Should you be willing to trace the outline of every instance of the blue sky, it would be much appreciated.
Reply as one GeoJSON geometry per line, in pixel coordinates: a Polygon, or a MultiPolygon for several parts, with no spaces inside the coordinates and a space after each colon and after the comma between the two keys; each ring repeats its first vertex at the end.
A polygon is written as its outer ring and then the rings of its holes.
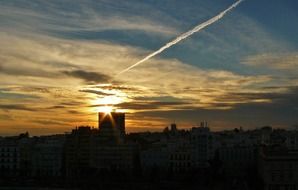
{"type": "Polygon", "coordinates": [[[187,1],[169,0],[124,1],[118,0],[88,0],[84,1],[74,0],[31,1],[2,0],[0,4],[0,39],[2,43],[0,50],[0,104],[1,134],[11,134],[28,130],[38,134],[66,131],[79,124],[96,125],[96,114],[100,107],[107,105],[128,111],[128,128],[143,130],[158,130],[174,120],[183,127],[190,127],[203,120],[208,120],[215,129],[233,128],[241,125],[247,128],[252,128],[267,125],[286,128],[297,124],[298,105],[297,101],[298,71],[298,2],[294,0],[246,0],[222,19],[150,60],[122,75],[111,83],[115,74],[149,54],[180,34],[213,17],[236,1],[229,0],[191,0],[187,1]],[[33,118],[25,118],[26,114],[31,114],[33,118]],[[140,122],[146,120],[146,126],[140,122]]]}

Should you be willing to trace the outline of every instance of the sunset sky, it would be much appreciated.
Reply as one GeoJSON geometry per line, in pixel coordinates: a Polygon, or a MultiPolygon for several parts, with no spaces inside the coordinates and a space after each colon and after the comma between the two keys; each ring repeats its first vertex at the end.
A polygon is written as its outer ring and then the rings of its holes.
{"type": "Polygon", "coordinates": [[[160,130],[175,121],[179,128],[189,128],[204,120],[209,121],[211,130],[230,129],[241,126],[247,130],[266,125],[284,128],[290,128],[298,124],[298,0],[246,0],[219,21],[170,48],[159,55],[120,75],[116,76],[119,72],[142,59],[180,34],[209,19],[233,4],[235,0],[95,0],[0,0],[0,135],[12,135],[28,131],[33,135],[64,133],[79,125],[97,126],[97,112],[108,106],[126,112],[126,124],[128,132],[137,131],[160,130]]]}

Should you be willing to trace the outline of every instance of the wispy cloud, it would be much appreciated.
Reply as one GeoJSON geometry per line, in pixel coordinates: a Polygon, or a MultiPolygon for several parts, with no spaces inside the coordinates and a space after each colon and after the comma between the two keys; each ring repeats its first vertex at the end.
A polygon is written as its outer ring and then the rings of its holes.
{"type": "Polygon", "coordinates": [[[108,3],[88,1],[80,2],[82,1],[55,2],[57,1],[46,2],[42,1],[38,2],[25,1],[11,1],[9,2],[2,2],[1,9],[1,14],[3,21],[1,25],[4,26],[11,31],[17,28],[19,29],[33,32],[37,30],[51,35],[68,32],[80,32],[97,31],[95,32],[110,30],[140,30],[149,34],[151,33],[163,35],[175,34],[177,33],[177,29],[170,25],[166,26],[162,23],[155,20],[151,20],[144,16],[139,15],[127,14],[124,17],[125,12],[117,12],[117,9],[112,7],[105,7],[108,3]],[[68,4],[74,5],[69,8],[68,4]],[[109,12],[110,8],[113,12],[109,12]]]}
{"type": "Polygon", "coordinates": [[[17,104],[0,104],[0,109],[4,110],[5,111],[14,110],[29,111],[38,111],[34,108],[31,108],[25,105],[17,104]]]}
{"type": "Polygon", "coordinates": [[[196,26],[192,29],[180,35],[173,40],[169,42],[157,50],[148,55],[147,56],[136,63],[121,71],[118,75],[126,72],[142,63],[155,56],[161,53],[165,50],[178,43],[183,40],[200,31],[206,27],[214,23],[219,20],[226,14],[239,5],[242,1],[243,0],[240,0],[235,3],[231,5],[231,6],[214,17],[196,26]]]}
{"type": "Polygon", "coordinates": [[[51,120],[46,120],[42,119],[44,120],[31,120],[31,122],[44,125],[49,126],[53,125],[58,126],[56,125],[60,126],[64,126],[64,128],[67,124],[67,123],[59,121],[51,120]]]}
{"type": "Polygon", "coordinates": [[[19,93],[5,92],[5,89],[3,92],[0,88],[0,98],[3,99],[25,99],[23,100],[30,99],[36,99],[40,98],[38,96],[23,94],[19,93]]]}
{"type": "MultiPolygon", "coordinates": [[[[75,42],[68,40],[60,40],[47,38],[43,39],[38,39],[33,40],[25,39],[18,39],[19,43],[24,40],[28,45],[31,40],[32,46],[27,46],[27,51],[10,50],[13,52],[17,51],[27,57],[33,57],[37,53],[41,55],[49,61],[54,60],[63,63],[67,62],[72,64],[81,69],[74,69],[65,70],[65,68],[47,66],[43,60],[37,60],[33,65],[39,65],[38,68],[43,65],[51,72],[59,77],[46,76],[40,77],[33,75],[23,78],[18,78],[18,73],[5,74],[6,79],[12,78],[10,80],[2,81],[2,85],[13,86],[18,85],[22,88],[15,88],[16,92],[23,92],[37,94],[41,96],[49,98],[49,95],[56,98],[78,97],[83,95],[79,92],[86,92],[86,88],[97,88],[96,92],[92,91],[95,96],[101,93],[101,95],[115,94],[115,91],[125,93],[128,99],[134,100],[134,98],[141,97],[170,96],[180,99],[184,99],[191,100],[195,106],[209,107],[218,98],[230,91],[255,91],[256,86],[263,84],[271,80],[270,76],[265,75],[255,76],[246,76],[222,70],[207,70],[198,68],[173,59],[159,59],[149,60],[150,64],[140,67],[136,70],[131,72],[129,76],[125,76],[119,77],[118,84],[106,85],[96,85],[99,83],[107,83],[120,67],[124,67],[134,60],[138,60],[140,55],[145,51],[128,46],[120,46],[116,44],[106,43],[75,42]],[[32,53],[37,46],[39,52],[32,53]],[[76,83],[75,88],[69,87],[76,83]],[[90,86],[86,86],[86,84],[94,84],[90,86]],[[211,87],[216,90],[209,89],[211,87]]],[[[7,58],[6,64],[17,64],[22,59],[11,59],[7,58]]],[[[10,36],[6,36],[5,40],[9,40],[10,36]]],[[[87,100],[88,96],[82,96],[87,100]]],[[[25,66],[31,65],[29,62],[25,66]]],[[[11,38],[16,40],[16,37],[11,38]]],[[[21,48],[25,48],[20,45],[21,48]]]]}
{"type": "Polygon", "coordinates": [[[75,70],[73,71],[63,71],[64,74],[77,78],[84,80],[88,84],[93,84],[108,83],[110,80],[112,78],[107,75],[96,72],[89,72],[82,70],[75,70]]]}
{"type": "Polygon", "coordinates": [[[271,53],[265,54],[261,54],[250,56],[246,58],[241,62],[243,63],[251,66],[255,66],[258,67],[263,66],[268,67],[273,69],[286,70],[290,71],[293,70],[297,71],[298,69],[298,53],[296,52],[292,52],[294,53],[282,53],[284,54],[279,53],[269,54],[271,53]]]}
{"type": "Polygon", "coordinates": [[[1,130],[12,131],[24,129],[36,130],[36,133],[47,133],[82,125],[96,125],[96,114],[98,106],[108,102],[123,109],[134,112],[127,117],[128,127],[134,127],[141,124],[156,127],[162,127],[173,118],[182,117],[183,122],[211,117],[211,113],[220,116],[217,122],[223,122],[221,115],[235,122],[232,116],[244,112],[243,118],[248,117],[245,110],[258,110],[260,105],[266,113],[274,110],[272,106],[290,106],[288,99],[297,104],[294,100],[297,91],[292,89],[298,82],[296,75],[296,53],[274,54],[287,49],[287,44],[277,40],[257,22],[238,11],[182,45],[171,50],[164,56],[148,60],[148,64],[141,65],[124,76],[119,76],[115,82],[110,79],[117,73],[135,63],[154,49],[182,31],[181,29],[191,27],[194,23],[208,19],[226,6],[218,2],[201,1],[193,7],[183,7],[187,2],[177,1],[168,3],[158,1],[155,5],[142,1],[111,1],[107,0],[93,1],[16,1],[0,2],[0,89],[0,106],[1,130]],[[284,74],[265,72],[252,64],[283,70],[284,74]],[[135,35],[150,36],[150,46],[145,39],[135,35]],[[138,43],[130,43],[122,39],[132,39],[138,43]],[[93,42],[88,38],[89,34],[94,34],[93,42]],[[5,120],[6,116],[13,118],[13,122],[5,120]],[[30,120],[23,112],[30,112],[30,120]],[[199,9],[194,13],[189,13],[189,9],[194,10],[199,9]],[[239,64],[239,60],[244,60],[244,64],[239,64]],[[181,6],[181,13],[176,7],[181,6]],[[105,33],[100,37],[97,33],[105,33]],[[266,56],[258,57],[261,53],[266,56]],[[285,75],[290,71],[292,75],[285,75]],[[252,57],[245,58],[248,54],[252,57]],[[166,3],[166,7],[160,6],[166,3]]]}
{"type": "Polygon", "coordinates": [[[5,121],[6,120],[10,121],[14,120],[12,116],[8,114],[0,114],[0,120],[5,121]]]}
{"type": "Polygon", "coordinates": [[[115,95],[112,93],[107,93],[102,91],[87,89],[83,89],[78,91],[83,92],[95,94],[100,96],[104,96],[115,95]]]}

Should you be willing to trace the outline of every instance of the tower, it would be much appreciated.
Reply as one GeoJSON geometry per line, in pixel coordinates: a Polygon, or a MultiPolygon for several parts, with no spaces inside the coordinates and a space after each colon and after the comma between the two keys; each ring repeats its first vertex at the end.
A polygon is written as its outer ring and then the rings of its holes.
{"type": "Polygon", "coordinates": [[[115,112],[106,113],[104,112],[99,112],[98,115],[98,124],[99,132],[101,136],[107,139],[115,139],[117,142],[122,141],[124,140],[125,134],[125,113],[115,112]]]}

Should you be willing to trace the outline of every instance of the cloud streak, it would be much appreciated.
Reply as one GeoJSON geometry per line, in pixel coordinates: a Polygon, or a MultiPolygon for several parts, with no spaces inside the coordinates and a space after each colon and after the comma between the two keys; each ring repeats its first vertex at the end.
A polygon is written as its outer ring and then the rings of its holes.
{"type": "Polygon", "coordinates": [[[289,71],[296,70],[298,67],[298,52],[292,52],[290,53],[282,53],[284,54],[278,53],[271,53],[261,54],[250,56],[249,56],[242,61],[242,63],[247,65],[254,66],[265,66],[271,68],[280,70],[289,71]]]}
{"type": "Polygon", "coordinates": [[[214,23],[219,20],[223,17],[229,12],[233,9],[237,7],[243,0],[239,0],[233,4],[228,8],[220,13],[214,17],[208,20],[203,23],[198,25],[192,29],[182,34],[173,40],[169,42],[156,51],[150,54],[136,63],[130,66],[118,73],[118,75],[122,74],[137,66],[142,63],[155,56],[161,53],[165,50],[176,44],[185,39],[189,37],[195,33],[200,31],[206,27],[214,23]]]}
{"type": "Polygon", "coordinates": [[[0,104],[0,109],[5,110],[15,110],[30,111],[36,111],[36,109],[30,108],[24,105],[16,104],[11,104],[7,105],[3,104],[0,104]]]}
{"type": "Polygon", "coordinates": [[[62,4],[58,1],[31,3],[11,0],[0,5],[0,39],[1,43],[0,56],[0,133],[14,133],[21,130],[30,130],[30,134],[42,134],[69,131],[73,126],[86,125],[96,126],[96,116],[100,106],[110,105],[122,111],[127,111],[127,131],[144,130],[162,128],[175,119],[181,127],[189,127],[201,120],[213,121],[212,126],[216,125],[229,128],[250,125],[254,122],[276,126],[283,126],[297,124],[297,90],[291,91],[290,87],[298,84],[296,50],[288,42],[272,33],[260,22],[247,14],[247,6],[244,13],[237,11],[213,25],[207,31],[201,30],[199,35],[193,35],[164,57],[155,56],[142,65],[111,82],[115,74],[149,54],[147,50],[157,46],[161,41],[168,42],[181,34],[182,29],[205,21],[219,13],[220,9],[227,1],[220,2],[199,0],[192,3],[175,0],[167,0],[156,3],[149,1],[89,1],[69,1],[62,4]],[[75,5],[69,7],[69,3],[75,5]]]}
{"type": "Polygon", "coordinates": [[[92,83],[90,84],[97,83],[104,83],[109,81],[110,77],[107,75],[101,73],[93,72],[89,72],[82,70],[77,70],[73,71],[64,71],[63,73],[70,76],[81,79],[87,82],[88,83],[92,83]]]}

